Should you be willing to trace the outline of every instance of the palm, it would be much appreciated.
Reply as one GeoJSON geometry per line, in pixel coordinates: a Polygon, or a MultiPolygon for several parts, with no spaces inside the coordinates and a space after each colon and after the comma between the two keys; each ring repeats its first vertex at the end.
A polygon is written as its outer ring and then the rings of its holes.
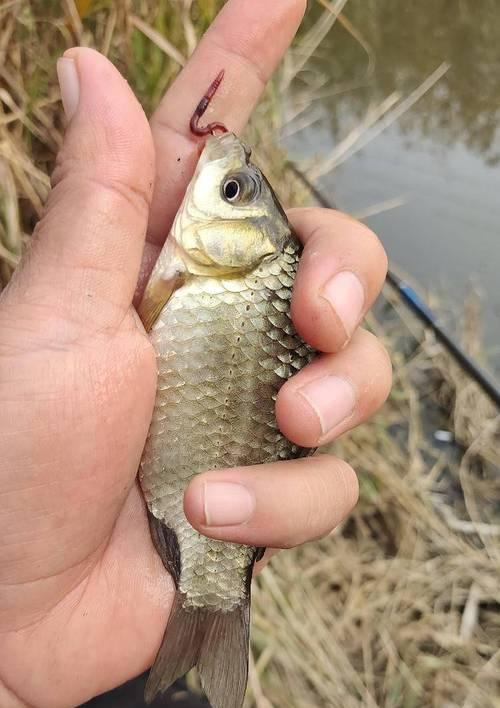
{"type": "MultiPolygon", "coordinates": [[[[18,536],[22,552],[9,581],[16,589],[16,610],[9,615],[7,629],[15,631],[8,640],[8,655],[13,665],[27,662],[40,666],[41,649],[55,632],[64,639],[57,644],[56,655],[47,655],[44,673],[50,679],[50,666],[63,665],[74,655],[79,671],[101,691],[140,671],[150,663],[162,632],[157,615],[168,612],[169,581],[152,547],[142,500],[134,481],[149,422],[154,392],[155,366],[152,348],[131,309],[116,330],[105,335],[90,331],[75,344],[68,346],[61,338],[48,352],[31,334],[29,342],[19,337],[19,319],[14,333],[5,326],[2,331],[2,350],[7,351],[15,338],[17,350],[26,350],[25,356],[2,356],[0,367],[10,375],[25,381],[22,399],[36,402],[22,421],[22,431],[15,432],[19,424],[4,389],[1,429],[33,441],[31,453],[40,468],[50,464],[52,485],[45,489],[27,483],[33,476],[29,466],[15,460],[15,489],[23,488],[23,509],[30,521],[25,533],[18,536]],[[53,421],[48,435],[40,436],[40,421],[53,421]],[[47,614],[43,622],[32,624],[43,614],[47,614]],[[51,373],[47,374],[47,361],[51,361],[51,373]],[[111,656],[113,664],[105,666],[111,656]]],[[[68,323],[57,320],[46,323],[42,320],[35,324],[41,336],[50,326],[62,332],[68,323]]],[[[18,549],[10,544],[4,551],[13,555],[18,549]]]]}

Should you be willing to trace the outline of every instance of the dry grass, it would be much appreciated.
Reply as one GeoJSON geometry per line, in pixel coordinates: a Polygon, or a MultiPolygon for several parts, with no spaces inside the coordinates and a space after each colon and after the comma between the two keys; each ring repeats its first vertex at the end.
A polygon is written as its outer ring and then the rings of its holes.
{"type": "MultiPolygon", "coordinates": [[[[388,406],[372,421],[336,443],[335,452],[349,460],[360,473],[361,501],[352,518],[327,539],[278,556],[255,583],[252,659],[248,705],[259,708],[368,707],[498,708],[500,704],[500,482],[498,474],[499,414],[387,291],[382,316],[369,322],[391,350],[396,380],[388,406]],[[432,437],[437,427],[451,431],[455,442],[437,444],[432,437]]],[[[49,188],[49,177],[55,154],[62,139],[62,118],[54,67],[56,56],[77,41],[98,47],[112,58],[126,75],[149,111],[195,45],[196,38],[222,2],[205,0],[94,2],[92,13],[82,21],[78,14],[89,2],[34,2],[10,0],[0,3],[0,282],[5,285],[40,214],[49,188]]],[[[286,185],[285,203],[305,197],[292,177],[282,180],[284,157],[274,146],[274,130],[279,128],[278,90],[274,85],[255,114],[247,139],[257,146],[258,159],[274,181],[286,185]]],[[[317,26],[306,33],[285,66],[280,88],[290,83],[317,45],[343,1],[329,5],[317,26]]],[[[474,332],[468,332],[468,342],[475,343],[474,332]]]]}

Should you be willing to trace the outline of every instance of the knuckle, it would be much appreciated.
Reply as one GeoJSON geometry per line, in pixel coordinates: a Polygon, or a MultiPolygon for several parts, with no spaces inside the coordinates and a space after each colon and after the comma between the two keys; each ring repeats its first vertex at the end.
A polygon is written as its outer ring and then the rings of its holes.
{"type": "Polygon", "coordinates": [[[378,336],[366,329],[360,327],[358,334],[361,343],[367,351],[368,357],[376,359],[377,363],[377,366],[382,366],[392,372],[392,363],[387,349],[378,336]]]}
{"type": "Polygon", "coordinates": [[[119,202],[125,202],[136,211],[142,214],[149,212],[152,194],[151,189],[146,188],[142,185],[118,179],[103,179],[97,175],[88,176],[87,179],[92,185],[102,189],[110,191],[119,202]]]}
{"type": "Polygon", "coordinates": [[[305,534],[303,538],[293,539],[287,536],[280,541],[278,545],[280,549],[285,550],[290,550],[304,543],[309,539],[305,534]]]}
{"type": "Polygon", "coordinates": [[[152,196],[152,181],[147,182],[142,179],[136,179],[126,172],[119,176],[112,175],[106,170],[101,171],[95,167],[90,168],[84,163],[68,155],[59,156],[52,177],[52,184],[54,191],[62,190],[77,193],[81,202],[81,198],[89,189],[96,193],[102,193],[106,199],[111,196],[112,201],[116,203],[117,211],[123,208],[124,203],[142,215],[149,212],[152,196]]]}
{"type": "Polygon", "coordinates": [[[384,400],[388,394],[392,383],[392,362],[389,352],[380,339],[371,333],[369,333],[373,350],[373,356],[377,364],[377,369],[379,372],[379,378],[383,383],[381,388],[382,400],[384,400]]]}
{"type": "Polygon", "coordinates": [[[387,349],[377,336],[367,330],[361,329],[358,334],[359,341],[364,350],[363,355],[363,359],[370,362],[370,370],[374,373],[370,379],[370,384],[369,389],[365,390],[364,398],[369,412],[378,409],[386,400],[390,392],[392,384],[392,362],[389,353],[387,349]]]}
{"type": "Polygon", "coordinates": [[[304,519],[304,531],[309,538],[316,528],[319,520],[318,515],[318,511],[322,509],[322,500],[330,496],[329,481],[322,473],[304,477],[304,487],[302,496],[304,519]]]}
{"type": "Polygon", "coordinates": [[[388,267],[388,258],[384,247],[378,236],[366,225],[358,221],[359,227],[358,225],[359,232],[362,238],[365,251],[369,251],[370,255],[370,260],[377,265],[384,277],[388,267]]]}
{"type": "Polygon", "coordinates": [[[387,389],[387,394],[390,389],[392,384],[393,371],[392,362],[389,352],[380,340],[377,339],[379,354],[385,376],[387,389]]]}
{"type": "Polygon", "coordinates": [[[384,247],[378,236],[367,226],[348,215],[330,210],[320,210],[312,207],[309,219],[316,215],[316,223],[309,231],[306,245],[308,253],[313,252],[328,254],[336,257],[341,264],[346,258],[350,261],[356,261],[357,254],[363,254],[362,263],[370,263],[370,269],[377,274],[378,279],[383,283],[388,267],[388,258],[384,247]],[[339,240],[332,238],[332,231],[343,237],[339,240]]]}
{"type": "Polygon", "coordinates": [[[359,495],[359,484],[357,476],[352,467],[345,461],[328,454],[324,454],[317,457],[319,463],[314,485],[315,487],[314,502],[309,509],[310,519],[308,538],[319,539],[330,533],[356,505],[359,495]]]}
{"type": "Polygon", "coordinates": [[[388,257],[386,251],[379,238],[374,234],[373,249],[374,247],[376,261],[378,265],[379,272],[379,276],[382,283],[385,279],[388,269],[388,257]]]}
{"type": "Polygon", "coordinates": [[[354,469],[348,463],[343,460],[339,460],[338,475],[340,481],[341,481],[345,491],[346,497],[346,505],[349,512],[352,510],[357,503],[359,498],[359,482],[358,477],[354,469]]]}
{"type": "Polygon", "coordinates": [[[353,507],[357,501],[359,493],[359,485],[357,475],[352,466],[343,459],[328,454],[324,454],[320,456],[323,460],[325,470],[329,477],[330,485],[334,491],[335,500],[339,498],[338,491],[338,483],[341,482],[342,491],[346,491],[346,498],[348,502],[352,502],[353,507]],[[330,483],[334,480],[334,484],[330,483]]]}
{"type": "Polygon", "coordinates": [[[350,230],[350,239],[355,249],[359,249],[364,255],[364,259],[374,267],[379,275],[380,279],[383,280],[387,271],[388,265],[388,258],[384,246],[375,232],[365,224],[348,215],[340,214],[345,221],[346,225],[350,230]]]}
{"type": "Polygon", "coordinates": [[[357,504],[359,497],[359,483],[358,478],[354,470],[348,463],[341,459],[331,457],[328,466],[329,485],[331,492],[329,498],[330,502],[325,510],[325,516],[324,527],[320,536],[324,536],[332,531],[338,526],[357,504]]]}

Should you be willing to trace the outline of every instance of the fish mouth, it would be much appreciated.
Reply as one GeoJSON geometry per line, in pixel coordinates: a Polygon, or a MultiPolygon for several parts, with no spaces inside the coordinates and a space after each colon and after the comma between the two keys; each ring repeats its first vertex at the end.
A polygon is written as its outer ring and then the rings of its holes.
{"type": "Polygon", "coordinates": [[[248,165],[251,157],[251,150],[233,133],[229,132],[220,135],[210,136],[207,138],[201,159],[205,162],[215,161],[224,159],[231,163],[233,161],[237,164],[248,165]]]}

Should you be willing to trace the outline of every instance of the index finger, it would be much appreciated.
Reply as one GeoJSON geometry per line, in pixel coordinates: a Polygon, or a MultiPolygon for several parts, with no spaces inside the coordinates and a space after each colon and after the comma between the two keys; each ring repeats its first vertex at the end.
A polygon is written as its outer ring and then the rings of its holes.
{"type": "Polygon", "coordinates": [[[197,104],[221,68],[225,71],[224,81],[205,117],[208,123],[214,119],[225,124],[230,131],[239,133],[245,125],[268,80],[290,44],[299,26],[307,4],[306,0],[229,0],[206,33],[187,64],[167,92],[150,120],[156,149],[156,180],[148,230],[148,241],[159,245],[164,241],[194,170],[199,154],[199,140],[190,134],[189,120],[197,104]]]}

